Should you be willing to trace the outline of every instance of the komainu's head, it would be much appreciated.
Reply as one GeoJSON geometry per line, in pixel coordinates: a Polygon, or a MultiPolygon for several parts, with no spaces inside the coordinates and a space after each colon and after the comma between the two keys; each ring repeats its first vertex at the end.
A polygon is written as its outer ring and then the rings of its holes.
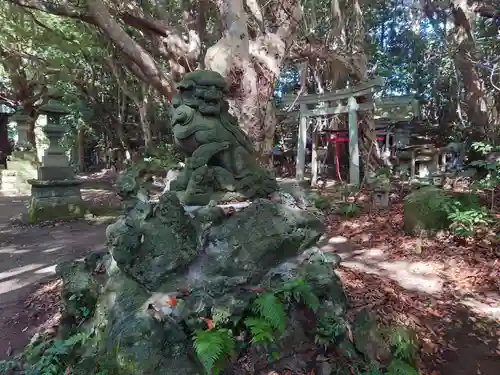
{"type": "Polygon", "coordinates": [[[173,106],[176,108],[183,104],[198,110],[201,114],[215,116],[221,114],[221,106],[224,96],[227,92],[227,85],[224,79],[219,73],[208,70],[196,70],[185,75],[178,86],[179,94],[173,101],[173,106]]]}

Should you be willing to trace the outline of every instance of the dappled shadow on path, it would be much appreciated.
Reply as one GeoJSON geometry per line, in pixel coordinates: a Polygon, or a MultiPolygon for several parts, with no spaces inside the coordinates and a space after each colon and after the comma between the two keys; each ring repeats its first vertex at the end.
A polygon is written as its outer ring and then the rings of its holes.
{"type": "MultiPolygon", "coordinates": [[[[9,353],[22,349],[36,329],[38,319],[41,323],[45,318],[43,311],[25,305],[26,298],[43,283],[54,278],[56,265],[64,261],[81,258],[91,252],[105,250],[105,232],[106,224],[82,220],[66,222],[56,222],[30,226],[18,225],[14,219],[18,218],[24,212],[29,197],[0,197],[0,359],[7,358],[9,353]]],[[[102,189],[90,188],[84,186],[81,191],[85,201],[93,208],[115,208],[119,203],[115,192],[102,189]]]]}
{"type": "Polygon", "coordinates": [[[421,368],[423,374],[464,375],[475,374],[490,375],[497,374],[500,367],[500,349],[497,345],[500,332],[500,267],[495,250],[480,238],[465,241],[451,236],[431,239],[418,239],[404,235],[402,228],[403,215],[401,204],[394,204],[390,209],[373,214],[364,214],[354,219],[343,219],[332,215],[327,220],[329,231],[320,245],[323,250],[335,252],[342,258],[341,266],[338,270],[355,311],[365,308],[376,313],[383,324],[389,326],[400,324],[412,327],[417,333],[422,343],[421,354],[421,368]]]}
{"type": "Polygon", "coordinates": [[[55,265],[64,260],[79,257],[89,252],[104,249],[105,237],[105,227],[101,225],[90,225],[84,222],[75,222],[62,224],[56,227],[13,227],[0,229],[0,300],[2,304],[16,298],[16,290],[24,286],[32,284],[54,274],[55,265]]]}
{"type": "Polygon", "coordinates": [[[91,252],[105,250],[105,225],[92,225],[85,222],[62,223],[56,226],[34,227],[8,227],[0,229],[0,334],[0,359],[5,358],[11,350],[18,351],[27,343],[35,328],[33,325],[39,317],[42,322],[43,313],[26,307],[25,302],[29,294],[43,282],[54,278],[56,265],[64,261],[82,257],[91,252]]]}

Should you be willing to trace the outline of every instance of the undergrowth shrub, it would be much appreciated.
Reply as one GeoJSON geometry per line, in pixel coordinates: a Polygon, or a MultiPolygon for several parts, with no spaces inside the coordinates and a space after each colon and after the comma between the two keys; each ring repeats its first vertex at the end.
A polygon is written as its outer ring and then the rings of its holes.
{"type": "MultiPolygon", "coordinates": [[[[90,337],[88,333],[80,332],[72,335],[65,339],[55,339],[41,342],[37,344],[27,346],[21,356],[13,360],[0,362],[0,374],[39,375],[55,375],[70,374],[71,367],[80,357],[82,352],[90,337]]],[[[105,375],[96,371],[91,375],[105,375]]]]}
{"type": "MultiPolygon", "coordinates": [[[[487,208],[482,206],[477,195],[469,193],[465,194],[462,193],[451,195],[439,189],[434,188],[436,193],[420,205],[420,217],[428,217],[432,216],[434,222],[442,226],[441,229],[448,229],[454,234],[460,236],[468,236],[473,235],[476,229],[489,225],[493,219],[491,213],[487,208]]],[[[407,196],[408,202],[414,202],[410,199],[419,199],[416,197],[407,196]]]]}
{"type": "Polygon", "coordinates": [[[479,152],[484,156],[484,160],[477,160],[470,163],[470,165],[484,171],[482,178],[473,184],[473,188],[480,190],[482,189],[491,191],[490,205],[491,203],[491,210],[494,210],[495,196],[495,191],[500,185],[500,158],[498,155],[500,152],[500,146],[494,146],[480,142],[475,142],[472,146],[475,151],[479,152]]]}
{"type": "MultiPolygon", "coordinates": [[[[200,326],[192,331],[194,348],[198,358],[208,374],[217,375],[235,358],[240,350],[252,345],[261,346],[272,359],[279,360],[279,354],[273,351],[273,343],[285,333],[287,324],[286,313],[290,303],[297,302],[319,314],[320,301],[309,284],[302,280],[294,280],[285,283],[271,290],[257,294],[246,311],[240,316],[232,316],[226,309],[214,307],[209,317],[200,319],[200,326]]],[[[110,375],[101,369],[95,360],[97,353],[92,346],[94,333],[78,332],[65,339],[56,339],[28,346],[19,361],[8,361],[0,362],[0,375],[54,375],[71,374],[73,364],[90,360],[94,368],[89,370],[88,375],[110,375]]],[[[386,366],[353,362],[357,375],[419,375],[414,366],[417,344],[415,336],[403,329],[394,329],[389,338],[394,359],[386,366]]],[[[348,323],[333,314],[318,316],[316,330],[316,342],[326,348],[335,343],[336,338],[346,332],[348,323]]],[[[356,356],[348,356],[349,360],[355,361],[356,356]]]]}
{"type": "MultiPolygon", "coordinates": [[[[318,311],[320,304],[318,297],[314,294],[309,284],[302,280],[296,280],[291,282],[286,282],[280,287],[270,291],[258,294],[242,317],[232,317],[220,311],[213,311],[207,328],[194,330],[193,339],[196,354],[209,375],[218,375],[230,361],[234,359],[238,350],[248,345],[258,345],[266,349],[269,355],[276,360],[280,359],[278,354],[272,351],[272,344],[286,331],[286,312],[288,305],[293,302],[301,303],[314,312],[318,311]],[[238,342],[237,337],[246,337],[245,342],[238,342]]],[[[417,345],[416,338],[404,329],[396,329],[389,338],[393,354],[393,359],[385,368],[381,365],[361,363],[355,366],[358,375],[418,375],[418,371],[414,367],[417,345]]],[[[325,348],[335,343],[335,339],[346,332],[348,323],[332,314],[321,317],[317,320],[315,342],[325,348]]]]}
{"type": "Polygon", "coordinates": [[[414,332],[404,327],[396,327],[390,333],[389,338],[392,358],[388,365],[384,367],[378,363],[369,364],[364,370],[357,370],[357,375],[420,375],[419,371],[416,369],[415,365],[418,347],[418,342],[414,332]]]}
{"type": "Polygon", "coordinates": [[[476,195],[468,194],[466,195],[458,195],[442,202],[445,211],[449,222],[449,229],[455,234],[459,236],[471,236],[478,227],[488,225],[491,221],[491,214],[487,208],[481,206],[478,198],[476,195]]]}
{"type": "MultiPolygon", "coordinates": [[[[301,280],[296,280],[282,284],[280,288],[257,295],[243,316],[232,319],[228,316],[222,315],[218,312],[213,315],[207,330],[195,330],[193,337],[194,347],[198,357],[208,374],[218,375],[227,363],[234,358],[236,346],[235,337],[242,335],[249,338],[249,344],[260,345],[266,348],[285,332],[286,326],[286,306],[293,301],[302,303],[313,311],[319,309],[319,300],[307,283],[301,280]]],[[[276,360],[278,355],[274,352],[270,353],[276,360]]],[[[244,346],[246,343],[237,343],[244,346]]]]}
{"type": "Polygon", "coordinates": [[[312,193],[310,197],[313,207],[321,211],[327,211],[331,209],[332,207],[332,203],[328,198],[316,193],[312,193]]]}
{"type": "Polygon", "coordinates": [[[164,170],[169,169],[177,165],[184,160],[183,156],[179,150],[173,145],[163,144],[145,152],[143,156],[144,162],[149,163],[159,169],[163,169],[164,170]]]}
{"type": "Polygon", "coordinates": [[[338,210],[338,213],[343,216],[347,218],[350,218],[355,217],[360,214],[361,210],[361,206],[355,203],[345,203],[341,204],[338,210]]]}

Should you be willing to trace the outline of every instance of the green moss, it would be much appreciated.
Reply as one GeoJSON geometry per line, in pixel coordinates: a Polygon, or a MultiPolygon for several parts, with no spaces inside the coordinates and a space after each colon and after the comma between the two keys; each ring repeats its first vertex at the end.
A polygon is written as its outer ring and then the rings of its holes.
{"type": "Polygon", "coordinates": [[[416,190],[407,196],[404,201],[404,231],[408,234],[419,236],[425,234],[448,228],[450,223],[446,209],[446,206],[451,197],[446,195],[444,191],[433,186],[429,186],[416,190]]]}
{"type": "Polygon", "coordinates": [[[97,207],[96,206],[92,207],[89,207],[87,212],[94,216],[100,218],[116,218],[121,215],[123,214],[123,212],[122,208],[113,207],[105,206],[101,206],[97,207]]]}
{"type": "Polygon", "coordinates": [[[480,208],[476,197],[471,194],[456,194],[452,195],[448,194],[443,190],[433,186],[426,186],[414,191],[405,198],[404,203],[404,231],[408,234],[419,236],[432,234],[440,230],[444,230],[449,229],[451,224],[456,222],[457,213],[464,212],[473,208],[480,208]]]}
{"type": "Polygon", "coordinates": [[[32,197],[28,203],[28,211],[26,217],[27,224],[33,224],[45,221],[58,220],[65,220],[83,217],[86,211],[84,201],[74,202],[66,202],[62,200],[54,201],[49,203],[34,197],[32,197]]]}

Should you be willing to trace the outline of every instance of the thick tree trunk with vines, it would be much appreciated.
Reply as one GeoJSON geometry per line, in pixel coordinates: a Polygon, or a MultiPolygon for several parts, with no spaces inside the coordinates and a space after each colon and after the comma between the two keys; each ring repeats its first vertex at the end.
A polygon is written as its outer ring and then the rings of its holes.
{"type": "MultiPolygon", "coordinates": [[[[365,53],[365,31],[363,13],[358,0],[355,0],[352,4],[349,13],[347,24],[349,31],[347,34],[347,42],[351,66],[351,79],[357,83],[360,83],[369,79],[368,74],[368,62],[365,53]]],[[[364,173],[371,172],[384,165],[376,138],[375,122],[373,118],[373,114],[369,112],[362,112],[359,117],[362,120],[359,135],[359,142],[360,150],[364,164],[364,173]]]]}
{"type": "Polygon", "coordinates": [[[452,31],[452,36],[455,43],[456,50],[455,57],[455,64],[462,78],[466,93],[467,113],[468,119],[473,126],[473,136],[483,138],[482,136],[488,127],[488,109],[487,102],[484,91],[484,82],[482,81],[475,65],[471,58],[474,54],[475,50],[475,43],[472,31],[472,23],[475,16],[474,12],[467,4],[467,0],[460,0],[456,2],[453,12],[454,16],[455,27],[452,31]]]}
{"type": "Polygon", "coordinates": [[[295,37],[298,23],[301,17],[301,13],[297,0],[288,0],[277,2],[264,2],[260,3],[256,0],[248,0],[246,4],[251,12],[247,13],[242,0],[216,0],[224,29],[223,36],[216,44],[207,50],[205,61],[206,68],[216,71],[225,77],[230,87],[230,102],[232,111],[238,118],[242,127],[255,144],[257,149],[262,152],[271,146],[276,126],[275,111],[270,102],[276,80],[280,73],[281,65],[291,43],[295,37]]]}
{"type": "Polygon", "coordinates": [[[35,128],[36,126],[36,121],[38,117],[38,115],[37,111],[31,103],[27,103],[23,105],[24,113],[28,114],[29,118],[26,122],[26,129],[27,133],[26,136],[27,140],[34,149],[35,150],[37,149],[36,138],[35,128]]]}

